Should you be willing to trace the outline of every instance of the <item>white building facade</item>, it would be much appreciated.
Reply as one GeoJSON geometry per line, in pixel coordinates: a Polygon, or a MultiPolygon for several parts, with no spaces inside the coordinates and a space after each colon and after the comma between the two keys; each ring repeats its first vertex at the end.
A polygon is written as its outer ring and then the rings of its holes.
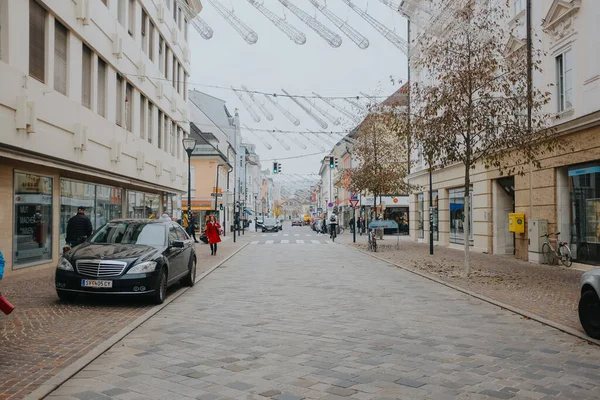
{"type": "Polygon", "coordinates": [[[26,267],[55,265],[65,242],[66,223],[80,205],[85,207],[94,227],[98,227],[108,220],[121,217],[154,217],[166,211],[175,218],[180,211],[179,196],[187,186],[187,160],[180,141],[189,134],[187,96],[190,53],[187,41],[188,19],[202,10],[200,0],[187,0],[185,11],[173,0],[88,0],[84,1],[46,0],[0,0],[0,148],[0,222],[5,228],[0,235],[0,246],[8,263],[7,274],[26,267]]]}
{"type": "MultiPolygon", "coordinates": [[[[455,165],[433,171],[433,205],[429,201],[430,194],[427,189],[412,195],[410,201],[411,216],[410,227],[412,239],[424,242],[429,242],[429,213],[434,212],[434,241],[441,245],[463,247],[464,213],[469,212],[470,228],[469,244],[477,251],[498,254],[514,254],[517,258],[540,262],[539,249],[533,248],[528,234],[529,220],[546,220],[550,232],[561,231],[561,240],[568,242],[576,261],[600,265],[600,223],[598,219],[600,178],[600,74],[600,38],[597,34],[597,23],[600,19],[600,2],[592,0],[542,0],[531,2],[532,23],[535,47],[544,51],[540,70],[533,69],[533,86],[539,89],[552,92],[552,97],[544,111],[552,115],[555,130],[571,148],[544,156],[541,169],[531,168],[522,176],[502,176],[495,170],[486,170],[481,165],[472,172],[471,208],[464,211],[464,165],[455,165]],[[525,217],[525,233],[509,232],[508,213],[523,213],[525,217]]],[[[443,8],[435,1],[413,0],[404,4],[403,11],[411,18],[411,38],[417,38],[428,20],[439,21],[443,24],[453,23],[446,18],[434,18],[443,8]]],[[[507,54],[516,52],[526,46],[526,0],[512,0],[508,3],[497,2],[511,8],[512,18],[506,22],[507,28],[516,28],[516,36],[506,44],[507,54]]],[[[429,182],[427,166],[421,154],[414,152],[413,157],[417,164],[409,177],[409,183],[428,188],[429,182]]],[[[420,81],[419,71],[411,71],[412,81],[420,81]]],[[[418,57],[418,39],[411,55],[418,57]]]]}

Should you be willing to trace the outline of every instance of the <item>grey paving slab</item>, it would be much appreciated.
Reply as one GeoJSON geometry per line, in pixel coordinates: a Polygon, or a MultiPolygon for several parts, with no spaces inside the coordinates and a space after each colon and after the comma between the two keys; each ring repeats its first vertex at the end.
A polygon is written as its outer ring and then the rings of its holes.
{"type": "Polygon", "coordinates": [[[600,351],[596,347],[533,321],[527,320],[503,310],[331,242],[328,246],[249,246],[200,283],[133,332],[53,393],[51,398],[158,398],[218,400],[233,399],[318,400],[433,399],[467,398],[472,399],[597,399],[600,380],[600,351]]]}

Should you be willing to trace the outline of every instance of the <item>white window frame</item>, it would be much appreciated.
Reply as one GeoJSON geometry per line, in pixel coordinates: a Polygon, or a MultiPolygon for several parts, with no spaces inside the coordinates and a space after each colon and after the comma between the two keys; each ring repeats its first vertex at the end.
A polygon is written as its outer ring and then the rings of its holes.
{"type": "Polygon", "coordinates": [[[526,10],[526,0],[512,0],[513,4],[513,12],[515,16],[522,12],[522,11],[526,10]]]}
{"type": "Polygon", "coordinates": [[[556,72],[557,104],[557,112],[560,113],[571,110],[573,107],[573,73],[572,50],[568,49],[555,57],[556,72]]]}

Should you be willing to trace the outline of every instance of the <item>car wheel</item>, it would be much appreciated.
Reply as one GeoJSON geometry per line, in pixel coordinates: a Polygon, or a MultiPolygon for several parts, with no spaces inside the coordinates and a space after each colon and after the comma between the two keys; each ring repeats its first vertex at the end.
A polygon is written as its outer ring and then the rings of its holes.
{"type": "Polygon", "coordinates": [[[75,301],[77,297],[77,293],[70,292],[64,291],[57,291],[57,294],[60,300],[64,302],[73,302],[75,301]]]}
{"type": "Polygon", "coordinates": [[[187,276],[183,279],[182,283],[186,286],[193,287],[195,283],[196,275],[196,263],[197,265],[196,259],[193,255],[190,259],[189,272],[187,276]]]}
{"type": "Polygon", "coordinates": [[[600,299],[595,291],[589,290],[582,293],[579,303],[578,311],[581,325],[587,334],[594,339],[600,339],[600,299]]]}
{"type": "Polygon", "coordinates": [[[162,304],[165,300],[167,288],[167,271],[163,268],[158,278],[157,282],[153,296],[153,302],[156,304],[162,304]]]}

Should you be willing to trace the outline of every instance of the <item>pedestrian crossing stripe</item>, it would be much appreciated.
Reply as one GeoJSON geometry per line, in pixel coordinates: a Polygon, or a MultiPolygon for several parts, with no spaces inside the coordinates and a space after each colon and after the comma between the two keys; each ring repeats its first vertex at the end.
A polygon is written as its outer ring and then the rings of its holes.
{"type": "Polygon", "coordinates": [[[255,245],[259,243],[259,241],[253,241],[249,244],[254,245],[255,245]]]}
{"type": "Polygon", "coordinates": [[[278,242],[277,242],[273,240],[267,240],[263,242],[261,241],[252,241],[248,244],[253,245],[259,245],[264,244],[264,245],[293,244],[298,244],[303,245],[307,244],[318,245],[326,245],[330,242],[323,242],[316,240],[307,241],[303,240],[282,240],[278,242]]]}
{"type": "Polygon", "coordinates": [[[304,240],[297,240],[296,243],[299,244],[305,244],[304,240]]]}
{"type": "Polygon", "coordinates": [[[289,240],[283,240],[279,243],[284,244],[289,244],[289,240]]]}
{"type": "Polygon", "coordinates": [[[311,242],[314,244],[319,244],[322,243],[317,240],[312,240],[311,242]]]}
{"type": "Polygon", "coordinates": [[[264,243],[268,244],[272,244],[275,242],[272,240],[268,240],[264,243]]]}

